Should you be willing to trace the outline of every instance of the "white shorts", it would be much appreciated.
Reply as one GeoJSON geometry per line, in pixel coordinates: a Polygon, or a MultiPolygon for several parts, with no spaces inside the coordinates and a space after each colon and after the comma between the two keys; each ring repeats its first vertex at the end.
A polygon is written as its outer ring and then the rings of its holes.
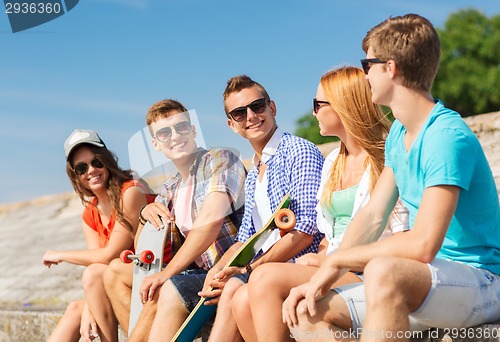
{"type": "MultiPolygon", "coordinates": [[[[496,321],[500,319],[500,277],[486,270],[476,268],[462,263],[440,259],[435,259],[428,265],[432,278],[432,284],[430,290],[421,306],[410,315],[410,331],[417,331],[425,330],[431,327],[444,328],[465,328],[496,321]]],[[[366,315],[366,303],[364,286],[361,282],[344,286],[334,289],[346,301],[351,317],[353,331],[361,331],[366,315]]]]}

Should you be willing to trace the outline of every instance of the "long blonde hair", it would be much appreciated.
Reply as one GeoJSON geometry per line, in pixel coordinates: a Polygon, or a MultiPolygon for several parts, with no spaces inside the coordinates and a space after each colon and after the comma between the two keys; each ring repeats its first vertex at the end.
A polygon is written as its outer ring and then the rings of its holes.
{"type": "MultiPolygon", "coordinates": [[[[332,108],[338,115],[346,130],[365,151],[368,155],[364,162],[364,168],[370,166],[370,193],[373,189],[384,167],[384,145],[391,123],[380,107],[371,101],[371,89],[363,71],[356,67],[345,66],[328,72],[321,77],[320,82],[327,100],[332,108]]],[[[332,192],[341,188],[342,178],[346,163],[346,158],[348,154],[345,144],[341,141],[339,155],[330,169],[328,179],[321,197],[321,202],[329,206],[332,192]]]]}

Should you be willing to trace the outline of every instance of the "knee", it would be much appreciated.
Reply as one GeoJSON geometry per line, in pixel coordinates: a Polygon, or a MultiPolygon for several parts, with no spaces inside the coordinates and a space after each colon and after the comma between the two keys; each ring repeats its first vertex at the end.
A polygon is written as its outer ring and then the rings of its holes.
{"type": "Polygon", "coordinates": [[[248,283],[249,287],[249,292],[250,296],[259,296],[263,295],[268,294],[269,289],[275,288],[279,285],[280,279],[277,278],[273,272],[273,265],[263,264],[256,268],[252,273],[248,283]]]}
{"type": "Polygon", "coordinates": [[[84,301],[82,300],[78,300],[76,301],[70,302],[67,307],[64,314],[69,317],[74,317],[75,319],[79,319],[83,310],[84,305],[84,301]]]}
{"type": "Polygon", "coordinates": [[[224,288],[220,297],[219,306],[220,307],[226,307],[230,310],[231,306],[231,302],[235,293],[242,284],[240,280],[233,278],[232,278],[228,280],[228,281],[224,287],[224,288]]]}
{"type": "Polygon", "coordinates": [[[237,320],[240,318],[250,318],[250,304],[248,296],[248,286],[241,286],[235,293],[231,302],[231,308],[233,315],[237,320]]]}
{"type": "Polygon", "coordinates": [[[308,312],[307,305],[305,299],[302,299],[298,304],[296,308],[297,321],[297,325],[296,325],[292,328],[290,328],[291,332],[295,331],[296,332],[300,332],[305,333],[310,332],[315,330],[314,324],[311,319],[311,317],[308,312]]]}
{"type": "Polygon", "coordinates": [[[392,300],[397,300],[399,294],[401,294],[401,286],[402,286],[398,270],[402,266],[398,264],[398,259],[393,257],[378,257],[373,259],[365,266],[363,279],[365,286],[366,295],[371,301],[376,300],[384,300],[389,298],[392,300]]]}
{"type": "Polygon", "coordinates": [[[100,283],[102,283],[103,279],[103,273],[104,269],[102,264],[92,264],[88,266],[87,266],[83,273],[82,278],[82,285],[85,291],[86,290],[91,289],[91,288],[100,283]]]}
{"type": "Polygon", "coordinates": [[[121,272],[122,264],[121,260],[117,259],[113,259],[110,263],[104,272],[103,277],[104,287],[105,285],[106,290],[111,289],[113,289],[121,272]]]}

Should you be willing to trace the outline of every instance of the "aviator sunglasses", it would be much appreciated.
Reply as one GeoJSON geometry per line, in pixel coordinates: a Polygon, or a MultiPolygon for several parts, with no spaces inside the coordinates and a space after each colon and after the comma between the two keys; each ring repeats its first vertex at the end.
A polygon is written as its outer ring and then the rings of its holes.
{"type": "Polygon", "coordinates": [[[374,64],[384,64],[388,62],[377,58],[370,58],[368,59],[361,59],[361,63],[363,70],[365,73],[367,75],[370,69],[373,65],[374,64]]]}
{"type": "Polygon", "coordinates": [[[255,100],[246,106],[238,107],[234,109],[228,113],[232,118],[233,120],[237,122],[241,122],[245,120],[247,116],[247,108],[251,109],[253,113],[258,114],[262,114],[266,109],[267,105],[267,101],[264,97],[259,99],[255,100]]]}
{"type": "Polygon", "coordinates": [[[84,174],[88,171],[89,165],[89,163],[93,167],[99,169],[103,168],[104,164],[96,157],[94,157],[90,162],[90,163],[81,162],[77,163],[74,167],[74,171],[79,175],[83,175],[84,174]]]}
{"type": "Polygon", "coordinates": [[[315,98],[313,100],[313,108],[314,114],[317,114],[319,110],[320,109],[322,104],[329,105],[329,103],[328,101],[324,101],[318,100],[315,98]]]}
{"type": "Polygon", "coordinates": [[[171,127],[166,126],[161,128],[156,131],[155,135],[156,139],[160,141],[161,142],[167,142],[171,140],[172,134],[172,129],[173,129],[180,135],[186,135],[190,133],[192,128],[191,122],[187,121],[183,121],[175,124],[171,127]]]}

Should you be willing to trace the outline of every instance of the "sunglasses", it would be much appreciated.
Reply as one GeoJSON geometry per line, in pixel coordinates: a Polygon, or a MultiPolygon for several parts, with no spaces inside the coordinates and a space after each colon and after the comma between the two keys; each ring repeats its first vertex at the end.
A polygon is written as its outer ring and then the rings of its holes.
{"type": "Polygon", "coordinates": [[[264,97],[259,99],[255,100],[246,106],[238,107],[234,109],[228,113],[234,121],[239,122],[241,122],[245,120],[247,116],[247,108],[249,108],[253,113],[257,114],[261,114],[266,110],[267,106],[267,101],[264,97]]]}
{"type": "Polygon", "coordinates": [[[313,101],[313,108],[314,114],[317,114],[319,110],[322,106],[321,106],[322,104],[326,105],[330,105],[328,101],[321,101],[314,98],[313,101]]]}
{"type": "Polygon", "coordinates": [[[161,142],[167,142],[171,140],[172,135],[172,131],[173,129],[180,135],[186,135],[190,133],[192,129],[192,124],[188,121],[183,121],[175,124],[171,127],[166,126],[161,128],[156,131],[155,135],[156,139],[160,141],[161,142]]]}
{"type": "Polygon", "coordinates": [[[369,59],[361,59],[361,63],[363,70],[366,73],[364,74],[368,74],[369,71],[373,64],[383,64],[388,62],[377,58],[371,58],[369,59]]]}
{"type": "Polygon", "coordinates": [[[99,169],[103,168],[104,164],[96,157],[95,157],[88,163],[83,162],[77,163],[74,167],[74,172],[79,175],[83,175],[88,171],[89,165],[89,164],[93,167],[99,169]]]}

